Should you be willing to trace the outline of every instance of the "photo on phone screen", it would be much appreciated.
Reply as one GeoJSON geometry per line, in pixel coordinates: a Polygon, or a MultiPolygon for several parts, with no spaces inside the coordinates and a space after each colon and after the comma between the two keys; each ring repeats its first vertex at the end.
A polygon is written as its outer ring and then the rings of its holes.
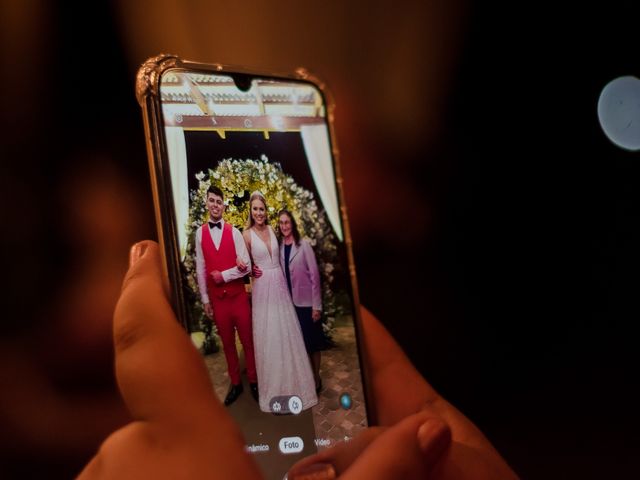
{"type": "Polygon", "coordinates": [[[354,321],[354,303],[347,250],[333,163],[326,108],[321,92],[310,82],[169,69],[161,75],[160,94],[185,297],[188,329],[193,341],[202,352],[216,393],[243,431],[248,447],[268,478],[282,478],[290,466],[301,458],[351,438],[368,425],[354,321]]]}

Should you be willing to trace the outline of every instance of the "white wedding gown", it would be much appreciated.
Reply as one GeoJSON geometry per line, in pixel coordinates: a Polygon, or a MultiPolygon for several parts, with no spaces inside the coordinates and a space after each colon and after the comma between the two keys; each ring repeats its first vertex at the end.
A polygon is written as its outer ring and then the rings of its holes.
{"type": "Polygon", "coordinates": [[[269,227],[271,255],[262,239],[251,228],[251,252],[253,261],[262,271],[262,276],[253,279],[252,294],[252,316],[255,357],[258,380],[260,410],[267,412],[271,412],[270,403],[273,397],[287,395],[297,395],[302,401],[303,409],[309,408],[317,403],[314,380],[299,323],[279,260],[279,247],[273,230],[269,227]]]}

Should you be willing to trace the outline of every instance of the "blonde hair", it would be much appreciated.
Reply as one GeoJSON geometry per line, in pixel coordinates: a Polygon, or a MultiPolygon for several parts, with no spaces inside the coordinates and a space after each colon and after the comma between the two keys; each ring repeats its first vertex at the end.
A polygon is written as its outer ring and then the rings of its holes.
{"type": "Polygon", "coordinates": [[[251,228],[256,224],[252,216],[251,205],[254,200],[260,200],[263,204],[265,208],[265,224],[267,225],[269,224],[268,213],[268,209],[264,195],[260,191],[256,190],[251,195],[249,201],[249,217],[247,223],[247,228],[251,228]]]}

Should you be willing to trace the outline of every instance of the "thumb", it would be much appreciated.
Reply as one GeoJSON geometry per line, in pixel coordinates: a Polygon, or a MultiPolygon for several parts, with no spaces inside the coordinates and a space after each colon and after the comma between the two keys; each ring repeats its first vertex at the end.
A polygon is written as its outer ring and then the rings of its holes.
{"type": "Polygon", "coordinates": [[[428,478],[430,473],[447,450],[451,442],[451,433],[449,428],[440,418],[424,413],[419,413],[406,418],[388,429],[374,440],[371,444],[344,473],[340,478],[347,480],[364,478],[380,480],[411,479],[423,479],[428,478]]]}
{"type": "Polygon", "coordinates": [[[214,395],[204,363],[185,331],[177,321],[165,293],[159,248],[155,242],[146,241],[135,245],[132,251],[132,264],[125,278],[121,295],[114,314],[114,332],[116,375],[121,393],[134,419],[173,423],[180,422],[199,423],[197,413],[201,415],[205,412],[223,418],[228,417],[214,395]]]}

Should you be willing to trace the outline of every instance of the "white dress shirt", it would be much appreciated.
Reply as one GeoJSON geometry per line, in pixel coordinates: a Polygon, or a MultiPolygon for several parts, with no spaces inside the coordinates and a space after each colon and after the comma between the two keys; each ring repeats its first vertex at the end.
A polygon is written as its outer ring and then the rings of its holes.
{"type": "MultiPolygon", "coordinates": [[[[233,239],[235,246],[236,253],[243,263],[247,265],[247,269],[243,273],[235,266],[221,272],[223,278],[225,283],[242,277],[248,274],[251,270],[250,257],[243,237],[240,231],[236,228],[232,226],[233,239]]],[[[202,241],[202,229],[201,227],[196,230],[196,265],[197,281],[202,303],[205,304],[210,302],[207,290],[207,274],[204,256],[201,243],[202,241]]],[[[222,228],[212,227],[207,223],[214,245],[218,249],[220,245],[225,221],[221,218],[220,223],[222,228]]]]}

